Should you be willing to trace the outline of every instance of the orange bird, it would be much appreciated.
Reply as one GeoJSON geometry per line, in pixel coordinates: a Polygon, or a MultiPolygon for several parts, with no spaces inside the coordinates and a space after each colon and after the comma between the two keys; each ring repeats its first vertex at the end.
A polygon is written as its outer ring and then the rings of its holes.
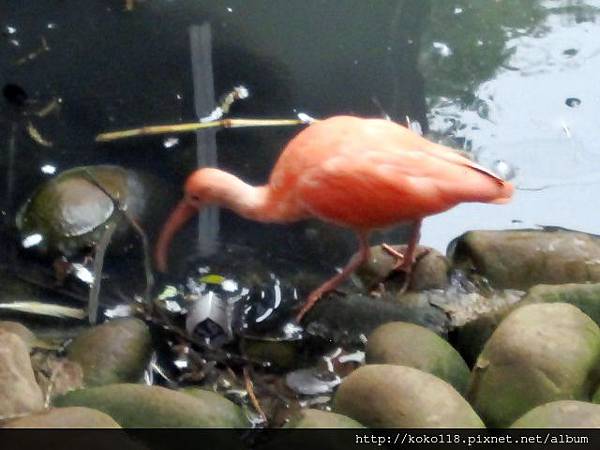
{"type": "Polygon", "coordinates": [[[205,205],[214,204],[228,208],[248,219],[264,222],[283,223],[315,218],[355,230],[359,243],[359,251],[339,273],[311,292],[296,319],[301,318],[324,293],[333,290],[369,257],[368,235],[371,230],[403,222],[415,222],[413,232],[398,268],[410,273],[420,235],[420,225],[424,217],[442,212],[462,202],[506,203],[513,194],[513,185],[449,148],[431,142],[402,126],[388,120],[359,118],[350,116],[336,116],[328,119],[314,122],[300,132],[287,144],[272,171],[268,184],[256,187],[247,184],[232,174],[213,168],[202,168],[190,175],[185,184],[185,194],[163,227],[154,252],[158,270],[166,271],[169,246],[176,232],[205,205]]]}

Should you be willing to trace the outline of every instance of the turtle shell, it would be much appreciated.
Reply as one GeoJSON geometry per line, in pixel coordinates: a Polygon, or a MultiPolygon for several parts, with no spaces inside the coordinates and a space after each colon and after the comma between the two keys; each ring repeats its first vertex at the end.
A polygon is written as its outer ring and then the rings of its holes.
{"type": "Polygon", "coordinates": [[[96,183],[100,184],[122,207],[127,209],[135,216],[145,207],[144,195],[140,195],[144,190],[139,177],[133,172],[118,166],[102,165],[78,167],[63,172],[40,186],[22,207],[17,216],[16,224],[24,247],[34,247],[43,252],[59,253],[68,256],[72,255],[87,247],[93,247],[99,239],[105,226],[112,220],[116,220],[120,217],[113,201],[96,183]]]}

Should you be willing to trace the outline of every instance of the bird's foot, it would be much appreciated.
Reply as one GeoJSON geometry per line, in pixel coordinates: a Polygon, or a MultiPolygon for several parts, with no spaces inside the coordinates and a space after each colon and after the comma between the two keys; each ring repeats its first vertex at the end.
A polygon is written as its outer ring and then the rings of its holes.
{"type": "Polygon", "coordinates": [[[382,243],[381,247],[387,252],[398,259],[395,265],[392,270],[404,272],[410,274],[415,263],[424,256],[430,252],[430,248],[418,247],[416,250],[414,255],[410,259],[404,254],[388,244],[382,243]]]}
{"type": "Polygon", "coordinates": [[[417,247],[413,255],[407,255],[402,253],[391,246],[385,243],[380,246],[387,252],[398,259],[395,266],[392,270],[399,272],[404,272],[405,276],[401,287],[399,291],[400,294],[406,292],[410,284],[413,267],[418,260],[429,253],[430,249],[422,247],[417,247]]]}

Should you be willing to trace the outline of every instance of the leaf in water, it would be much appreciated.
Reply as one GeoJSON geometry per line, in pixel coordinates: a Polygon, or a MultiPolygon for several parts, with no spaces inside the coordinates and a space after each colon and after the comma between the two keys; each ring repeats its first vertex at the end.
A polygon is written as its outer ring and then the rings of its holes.
{"type": "Polygon", "coordinates": [[[219,285],[224,282],[226,278],[220,275],[214,274],[207,274],[209,275],[202,276],[199,280],[200,282],[208,284],[215,284],[219,285]]]}
{"type": "Polygon", "coordinates": [[[53,143],[45,139],[31,121],[30,120],[27,124],[26,128],[27,132],[31,139],[40,145],[44,146],[45,147],[52,147],[53,143]]]}

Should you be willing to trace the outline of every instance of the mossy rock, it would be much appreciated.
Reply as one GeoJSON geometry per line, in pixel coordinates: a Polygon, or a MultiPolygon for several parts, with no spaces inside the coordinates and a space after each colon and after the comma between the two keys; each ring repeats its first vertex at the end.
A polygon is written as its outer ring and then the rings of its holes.
{"type": "Polygon", "coordinates": [[[383,365],[366,365],[356,370],[343,380],[334,397],[334,411],[348,416],[369,427],[434,428],[481,428],[484,424],[464,398],[448,383],[430,374],[411,367],[381,364],[383,365]]]}
{"type": "Polygon", "coordinates": [[[377,328],[368,338],[368,343],[366,349],[366,361],[370,364],[390,364],[413,367],[432,374],[451,384],[461,395],[466,392],[470,374],[469,368],[458,352],[446,341],[431,331],[423,327],[405,322],[391,322],[377,328]]]}
{"type": "Polygon", "coordinates": [[[588,316],[572,305],[561,303],[527,305],[516,309],[503,320],[486,344],[473,369],[468,396],[474,408],[489,426],[506,427],[532,408],[551,401],[567,399],[588,400],[599,379],[600,359],[600,329],[588,316]]]}
{"type": "Polygon", "coordinates": [[[452,331],[449,339],[465,360],[469,367],[473,366],[488,340],[501,322],[511,311],[515,309],[515,305],[507,305],[496,310],[483,313],[478,317],[464,324],[452,331]]]}
{"type": "Polygon", "coordinates": [[[483,348],[486,342],[503,319],[512,311],[522,306],[538,303],[569,303],[579,308],[600,326],[600,283],[586,284],[569,283],[560,285],[534,285],[521,300],[514,304],[503,306],[493,311],[487,312],[454,330],[452,334],[452,342],[463,356],[469,365],[473,364],[483,348]]]}
{"type": "Polygon", "coordinates": [[[518,306],[537,303],[567,303],[579,308],[600,326],[600,283],[586,284],[580,284],[570,283],[559,285],[537,285],[531,288],[518,306]]]}
{"type": "Polygon", "coordinates": [[[150,330],[143,321],[133,318],[125,318],[111,321],[88,329],[76,337],[67,348],[67,355],[70,360],[79,363],[83,370],[85,384],[89,387],[128,382],[136,382],[140,380],[150,360],[152,351],[150,330]]]}
{"type": "Polygon", "coordinates": [[[586,402],[570,400],[564,400],[546,403],[530,410],[512,424],[510,428],[600,428],[600,405],[586,402]]]}
{"type": "Polygon", "coordinates": [[[295,415],[291,417],[289,422],[283,428],[364,428],[364,426],[349,417],[340,414],[314,409],[302,409],[295,415]]]}
{"type": "MultiPolygon", "coordinates": [[[[448,273],[450,264],[447,258],[436,250],[428,247],[418,246],[417,251],[417,258],[413,266],[408,289],[412,291],[420,291],[430,289],[442,289],[448,286],[448,273]]],[[[395,271],[398,261],[397,257],[392,255],[379,244],[370,248],[370,258],[356,270],[356,274],[366,288],[371,289],[377,286],[377,284],[389,278],[397,278],[397,287],[403,284],[402,273],[395,271]]],[[[406,249],[406,245],[394,245],[394,249],[402,254],[406,249]]],[[[386,284],[386,288],[394,289],[394,283],[386,284]]]]}
{"type": "Polygon", "coordinates": [[[0,332],[0,417],[9,418],[42,410],[44,406],[43,394],[35,378],[30,357],[29,349],[24,341],[18,335],[8,332],[0,332]]]}
{"type": "Polygon", "coordinates": [[[119,424],[106,414],[93,409],[82,407],[68,407],[64,408],[53,408],[46,412],[31,415],[9,421],[2,425],[6,428],[120,428],[119,424]]]}
{"type": "Polygon", "coordinates": [[[457,238],[450,244],[448,252],[455,266],[485,277],[494,287],[525,290],[537,284],[552,284],[600,282],[600,237],[589,234],[561,229],[539,230],[470,231],[457,238]]]}
{"type": "Polygon", "coordinates": [[[80,406],[96,409],[105,413],[112,417],[124,428],[201,427],[229,428],[234,427],[247,427],[248,423],[240,408],[228,400],[216,394],[199,397],[156,386],[151,386],[131,384],[117,384],[85,389],[70,392],[55,400],[54,405],[59,407],[74,406],[80,406]]]}
{"type": "Polygon", "coordinates": [[[34,333],[25,326],[18,322],[10,321],[0,321],[0,333],[5,332],[9,332],[14,334],[20,337],[30,350],[36,341],[36,337],[34,333]]]}

